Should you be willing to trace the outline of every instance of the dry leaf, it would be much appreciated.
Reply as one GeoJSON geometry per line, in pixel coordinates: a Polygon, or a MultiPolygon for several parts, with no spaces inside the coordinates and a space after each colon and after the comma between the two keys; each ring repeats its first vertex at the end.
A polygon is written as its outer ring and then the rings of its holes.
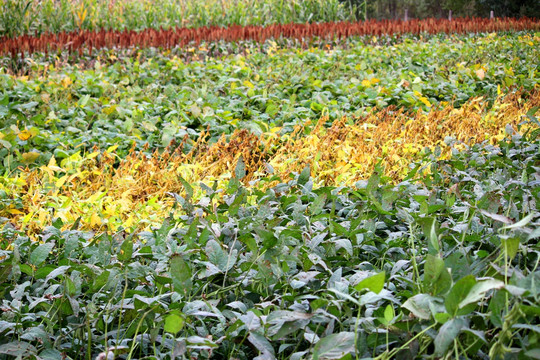
{"type": "Polygon", "coordinates": [[[476,74],[479,79],[482,80],[485,78],[485,71],[482,69],[478,69],[477,71],[476,69],[476,74]]]}

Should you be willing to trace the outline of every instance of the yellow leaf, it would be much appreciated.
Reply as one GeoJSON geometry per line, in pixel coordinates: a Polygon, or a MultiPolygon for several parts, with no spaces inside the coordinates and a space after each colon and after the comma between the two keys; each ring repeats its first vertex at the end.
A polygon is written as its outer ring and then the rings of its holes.
{"type": "Polygon", "coordinates": [[[68,175],[64,175],[55,182],[55,186],[58,188],[60,188],[64,185],[68,178],[68,175]]]}
{"type": "Polygon", "coordinates": [[[124,227],[128,228],[134,224],[135,223],[135,219],[130,215],[126,221],[125,220],[124,227]]]}
{"type": "Polygon", "coordinates": [[[66,76],[62,79],[61,84],[62,84],[64,88],[67,88],[70,84],[71,86],[72,82],[71,78],[66,76]]]}
{"type": "Polygon", "coordinates": [[[376,78],[372,78],[370,81],[371,85],[374,85],[380,82],[380,79],[376,78]]]}
{"type": "Polygon", "coordinates": [[[118,147],[118,145],[112,145],[114,146],[110,146],[107,150],[107,152],[111,153],[115,151],[118,147]]]}
{"type": "Polygon", "coordinates": [[[372,81],[366,79],[362,80],[361,84],[363,84],[361,85],[365,87],[369,87],[371,86],[371,82],[372,81]]]}
{"type": "Polygon", "coordinates": [[[249,88],[254,88],[254,85],[248,80],[246,80],[243,82],[244,86],[245,86],[249,88]]]}
{"type": "Polygon", "coordinates": [[[92,195],[85,201],[88,203],[94,203],[98,201],[102,196],[103,198],[104,193],[102,192],[97,192],[92,195]]]}
{"type": "MultiPolygon", "coordinates": [[[[86,156],[88,157],[85,158],[90,159],[94,158],[99,155],[99,151],[95,151],[97,152],[94,152],[86,156]]],[[[116,147],[118,146],[116,145],[115,145],[116,147]]]]}
{"type": "Polygon", "coordinates": [[[8,209],[7,212],[14,215],[23,215],[24,213],[19,210],[15,209],[8,209]]]}
{"type": "Polygon", "coordinates": [[[102,110],[106,115],[110,115],[116,111],[117,107],[117,105],[114,105],[107,107],[102,110]]]}
{"type": "Polygon", "coordinates": [[[428,107],[431,107],[432,106],[428,99],[425,97],[421,96],[420,98],[419,96],[419,101],[420,101],[428,107]]]}
{"type": "Polygon", "coordinates": [[[48,167],[58,166],[57,165],[57,164],[56,160],[54,156],[51,156],[51,157],[47,166],[48,167]]]}
{"type": "Polygon", "coordinates": [[[25,164],[28,164],[34,162],[40,155],[41,154],[35,151],[30,151],[32,152],[23,153],[22,155],[22,159],[25,164]]]}
{"type": "Polygon", "coordinates": [[[26,129],[22,131],[18,134],[18,136],[20,140],[25,141],[31,138],[32,137],[32,133],[26,129]]]}
{"type": "Polygon", "coordinates": [[[102,220],[101,219],[97,213],[93,213],[91,216],[90,220],[90,224],[92,227],[99,226],[102,224],[102,220]]]}

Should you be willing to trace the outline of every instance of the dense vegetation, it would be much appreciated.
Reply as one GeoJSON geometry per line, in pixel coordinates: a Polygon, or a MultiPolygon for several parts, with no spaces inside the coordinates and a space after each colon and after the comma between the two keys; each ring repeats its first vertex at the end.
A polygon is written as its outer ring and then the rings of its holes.
{"type": "Polygon", "coordinates": [[[308,167],[287,183],[280,183],[265,191],[245,189],[240,182],[245,171],[241,162],[236,166],[236,176],[222,193],[202,184],[206,196],[197,203],[192,202],[193,187],[186,183],[184,197],[174,193],[178,203],[160,227],[134,235],[124,231],[96,234],[78,230],[78,225],[53,221],[34,242],[9,223],[3,227],[1,278],[2,309],[0,353],[27,358],[91,358],[100,352],[111,352],[123,358],[288,358],[339,359],[352,352],[358,357],[410,359],[426,354],[456,358],[536,358],[538,347],[538,214],[538,130],[522,136],[514,134],[498,146],[481,145],[454,154],[452,160],[419,162],[404,183],[390,184],[379,171],[353,188],[322,187],[314,190],[308,167]],[[427,174],[419,166],[425,164],[430,168],[427,174]]]}
{"type": "Polygon", "coordinates": [[[454,17],[489,17],[492,10],[496,17],[540,17],[540,3],[528,0],[369,0],[266,0],[262,1],[250,0],[207,0],[203,2],[195,0],[167,0],[163,1],[149,0],[127,1],[99,0],[43,0],[39,1],[23,0],[0,0],[0,37],[12,37],[25,34],[39,35],[45,33],[74,32],[84,30],[135,30],[186,27],[245,25],[259,25],[297,23],[311,23],[376,19],[404,19],[406,11],[409,18],[447,18],[450,10],[454,17]]]}
{"type": "Polygon", "coordinates": [[[371,108],[393,106],[426,110],[441,103],[459,106],[471,98],[481,96],[491,102],[510,87],[521,87],[530,91],[537,85],[540,75],[536,61],[540,56],[540,36],[526,33],[511,35],[463,36],[454,37],[436,36],[420,42],[411,37],[398,42],[368,39],[369,45],[353,38],[342,44],[323,44],[319,47],[302,50],[290,46],[294,44],[269,41],[263,45],[248,42],[242,46],[227,44],[208,44],[177,53],[143,52],[119,59],[111,52],[96,55],[90,60],[86,69],[80,69],[80,65],[55,67],[49,60],[36,57],[31,77],[15,77],[8,74],[0,75],[3,92],[0,96],[0,135],[3,146],[0,155],[4,160],[0,168],[9,171],[22,164],[47,164],[53,154],[60,160],[80,150],[90,151],[95,146],[104,149],[118,144],[121,157],[133,146],[140,151],[147,143],[151,151],[167,146],[172,139],[181,139],[186,135],[194,139],[206,128],[214,142],[224,133],[229,134],[235,129],[248,129],[257,134],[279,126],[281,134],[293,131],[294,126],[326,114],[332,120],[345,116],[362,116],[371,108]]]}
{"type": "Polygon", "coordinates": [[[134,30],[139,31],[146,28],[197,27],[216,25],[223,26],[234,25],[264,25],[278,23],[330,22],[334,21],[355,20],[355,16],[349,7],[336,0],[307,0],[299,1],[267,0],[263,1],[249,0],[236,1],[224,0],[209,0],[205,1],[189,0],[172,0],[158,1],[154,0],[134,1],[86,0],[75,1],[63,0],[58,1],[50,0],[39,1],[1,0],[0,35],[11,37],[23,34],[40,34],[46,32],[54,32],[107,29],[112,30],[134,30]]]}
{"type": "MultiPolygon", "coordinates": [[[[215,41],[168,49],[104,49],[96,51],[37,53],[22,59],[0,56],[0,359],[339,359],[540,359],[539,317],[540,158],[539,85],[540,32],[517,32],[447,35],[414,35],[296,40],[281,38],[260,43],[215,41]]],[[[336,1],[211,1],[125,2],[79,1],[43,1],[38,3],[4,0],[1,4],[21,10],[20,20],[5,15],[0,22],[19,21],[12,34],[119,26],[124,29],[182,25],[187,26],[338,20],[360,15],[336,1]],[[59,23],[48,22],[56,10],[59,23]],[[121,20],[113,24],[106,13],[121,20]],[[203,11],[202,17],[186,15],[203,11]]]]}

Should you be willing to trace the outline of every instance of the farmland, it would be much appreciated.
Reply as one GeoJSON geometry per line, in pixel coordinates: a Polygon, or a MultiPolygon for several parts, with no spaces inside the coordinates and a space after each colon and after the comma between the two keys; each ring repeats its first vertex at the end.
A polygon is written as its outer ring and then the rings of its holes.
{"type": "MultiPolygon", "coordinates": [[[[111,2],[108,15],[100,2],[82,1],[78,8],[70,2],[40,2],[41,9],[28,8],[15,27],[0,18],[1,42],[19,50],[3,52],[0,67],[0,359],[105,359],[292,359],[539,358],[539,191],[540,23],[536,20],[482,20],[433,21],[341,23],[354,15],[338,2],[209,1],[204,12],[196,2],[166,2],[161,18],[153,1],[111,2]],[[151,47],[142,34],[165,34],[235,24],[236,33],[249,33],[238,26],[272,26],[283,35],[233,39],[206,38],[151,47]],[[54,50],[47,40],[98,31],[142,43],[99,47],[85,37],[76,48],[59,40],[54,50]],[[306,35],[319,21],[336,30],[335,36],[306,35]],[[307,23],[302,33],[285,35],[286,23],[307,23]],[[60,22],[53,23],[45,10],[59,13],[60,22]],[[147,10],[147,18],[135,16],[147,10]]],[[[3,6],[20,6],[11,0],[3,6]]],[[[230,30],[215,27],[221,35],[230,30]]]]}

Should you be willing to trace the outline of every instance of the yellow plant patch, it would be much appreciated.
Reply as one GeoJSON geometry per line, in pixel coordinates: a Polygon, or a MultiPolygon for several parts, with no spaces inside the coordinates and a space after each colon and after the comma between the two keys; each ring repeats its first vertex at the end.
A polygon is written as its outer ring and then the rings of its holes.
{"type": "Polygon", "coordinates": [[[276,183],[254,181],[275,174],[285,182],[292,172],[300,173],[307,164],[311,167],[313,180],[316,185],[353,185],[359,180],[369,177],[376,163],[381,161],[387,175],[397,182],[407,174],[410,163],[419,157],[425,147],[441,149],[441,158],[449,158],[451,149],[444,140],[452,136],[463,146],[487,140],[494,143],[503,138],[506,126],[511,125],[515,130],[530,109],[540,105],[540,92],[533,92],[525,98],[520,94],[510,94],[490,106],[480,98],[473,99],[458,109],[450,106],[412,114],[400,110],[386,109],[358,119],[341,119],[327,126],[328,120],[323,118],[315,125],[298,126],[292,133],[281,136],[271,130],[259,137],[246,130],[238,130],[227,139],[224,135],[217,143],[209,144],[205,133],[200,136],[191,152],[184,154],[181,147],[149,156],[133,151],[118,163],[114,147],[102,153],[93,152],[84,156],[77,153],[59,163],[53,158],[47,166],[31,170],[25,170],[12,177],[0,177],[0,186],[10,196],[22,199],[23,209],[7,208],[0,214],[30,234],[49,224],[52,218],[59,217],[66,223],[72,223],[80,217],[82,227],[96,230],[126,228],[141,229],[153,224],[160,224],[162,219],[169,214],[174,200],[168,193],[185,193],[180,176],[195,187],[194,200],[198,201],[205,196],[197,184],[202,183],[222,189],[233,175],[240,156],[245,164],[247,176],[242,179],[246,186],[268,187],[276,183]]]}

